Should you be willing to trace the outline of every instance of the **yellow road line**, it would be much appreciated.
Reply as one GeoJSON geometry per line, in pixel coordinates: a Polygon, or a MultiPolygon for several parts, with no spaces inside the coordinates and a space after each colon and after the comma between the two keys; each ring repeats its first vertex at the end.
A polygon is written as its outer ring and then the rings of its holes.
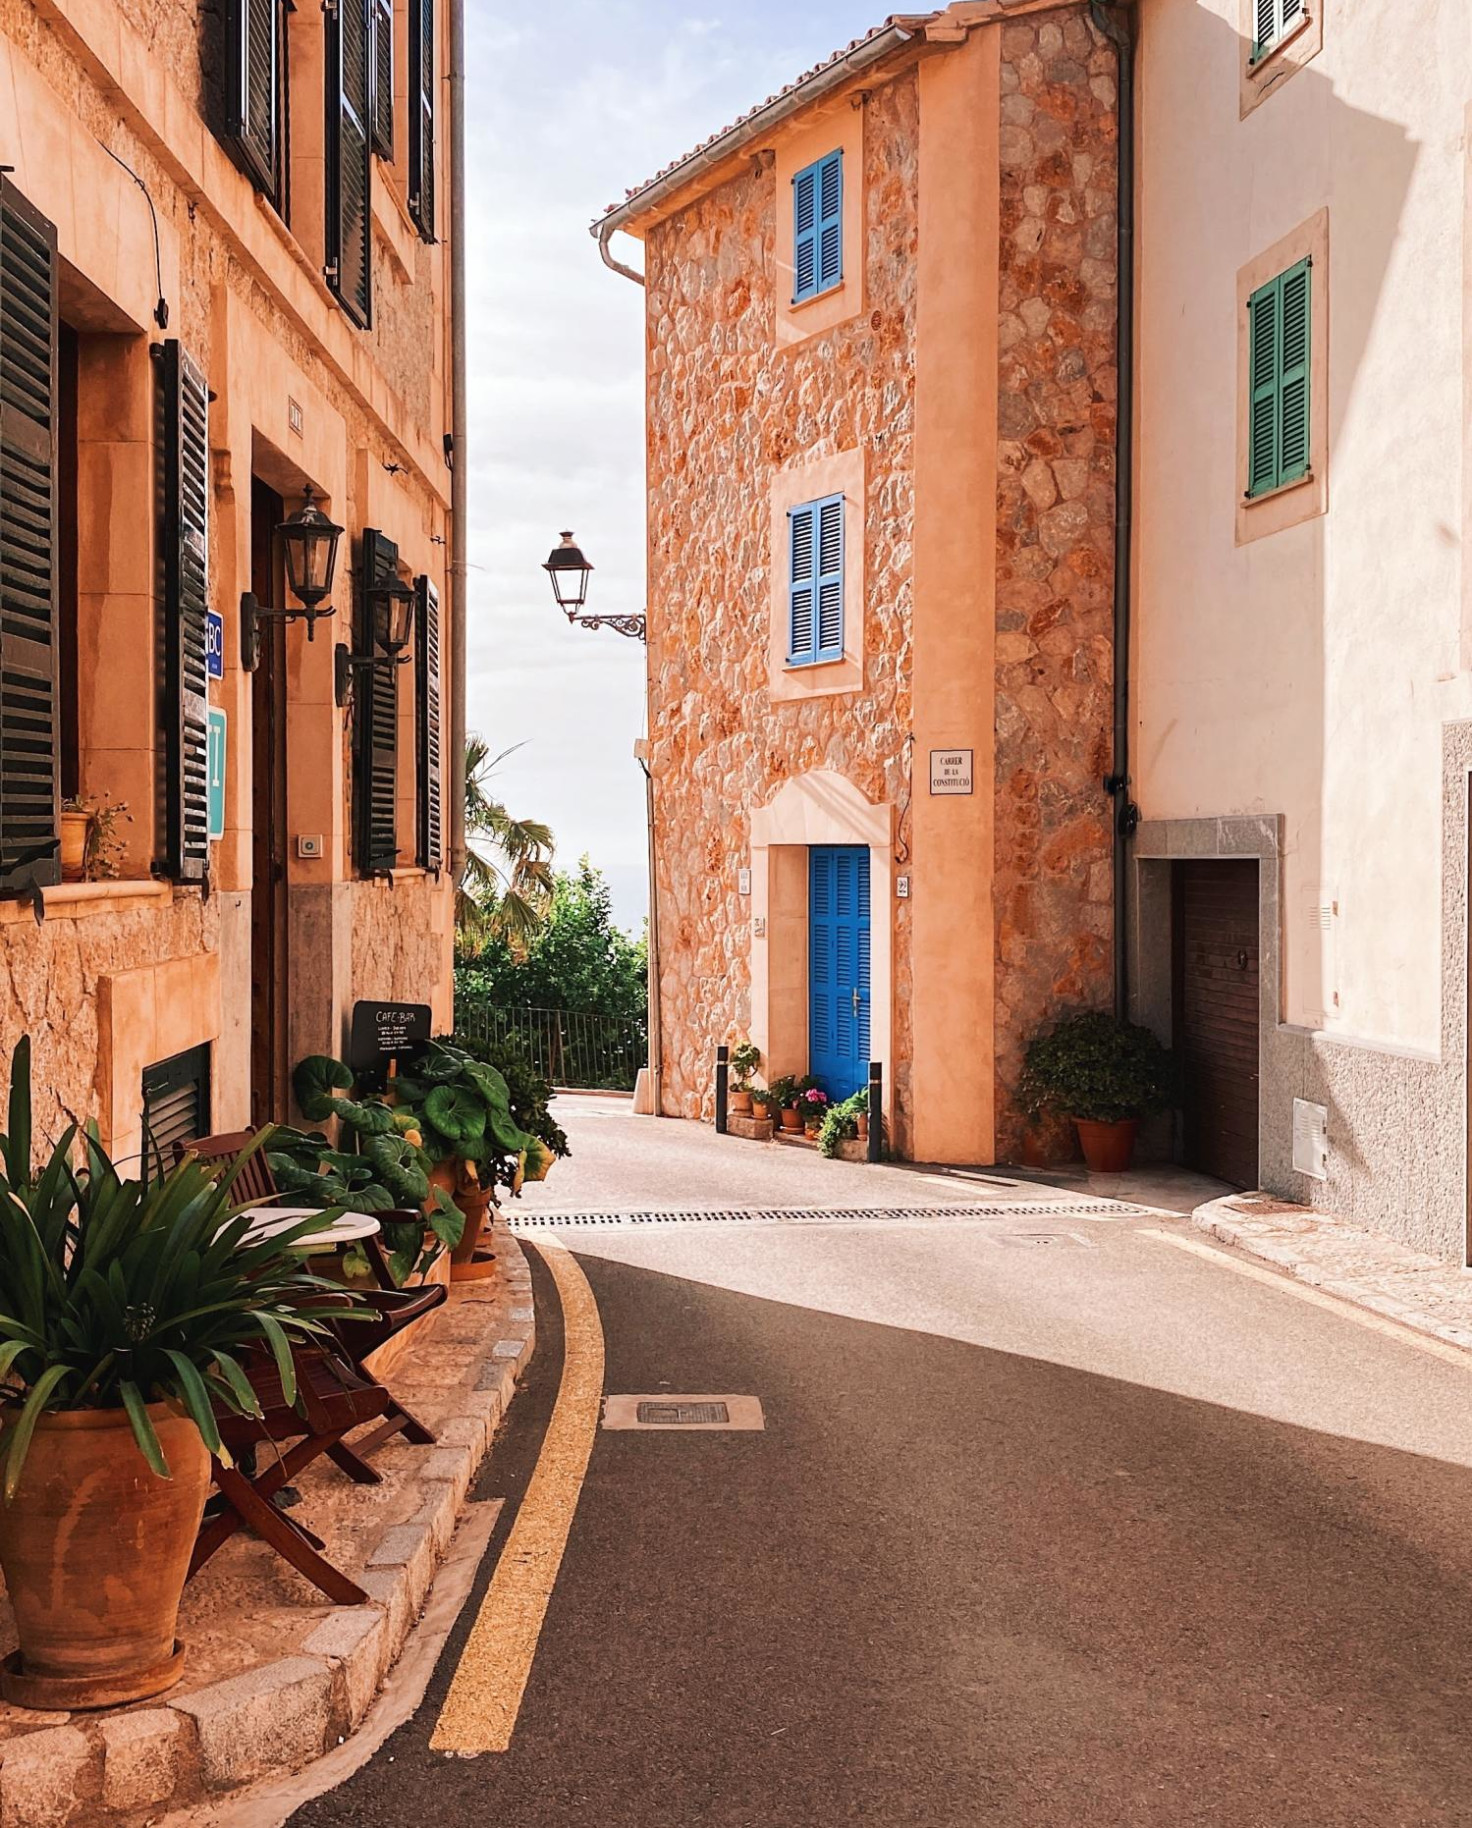
{"type": "Polygon", "coordinates": [[[1279,1292],[1331,1312],[1343,1318],[1465,1370],[1472,1370],[1472,1353],[1340,1298],[1323,1292],[1194,1239],[1143,1227],[1133,1235],[1167,1244],[1250,1279],[1270,1285],[1279,1292]]]}
{"type": "Polygon", "coordinates": [[[433,1750],[466,1756],[508,1751],[597,1434],[604,1376],[604,1340],[595,1298],[572,1253],[551,1239],[536,1244],[556,1283],[564,1324],[564,1362],[558,1394],[537,1464],[470,1634],[430,1742],[433,1750]]]}

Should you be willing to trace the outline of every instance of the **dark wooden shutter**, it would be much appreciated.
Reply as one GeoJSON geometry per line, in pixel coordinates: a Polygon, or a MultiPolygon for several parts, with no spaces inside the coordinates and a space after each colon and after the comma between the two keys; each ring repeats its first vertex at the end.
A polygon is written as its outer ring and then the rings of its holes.
{"type": "MultiPolygon", "coordinates": [[[[397,669],[392,667],[358,668],[354,684],[354,717],[356,764],[357,859],[361,873],[371,875],[394,869],[397,861],[397,669]]],[[[373,528],[363,533],[357,595],[357,651],[364,655],[374,651],[372,606],[367,593],[374,582],[387,583],[397,578],[398,545],[373,528]]]]}
{"type": "Polygon", "coordinates": [[[206,1043],[145,1069],[142,1082],[144,1166],[148,1179],[167,1175],[175,1165],[178,1149],[209,1134],[211,1126],[211,1049],[206,1043]]]}
{"type": "Polygon", "coordinates": [[[1259,866],[1254,860],[1177,863],[1174,874],[1175,1010],[1176,1048],[1182,1071],[1186,1161],[1190,1167],[1240,1187],[1255,1187],[1258,1181],[1260,1001],[1259,866]]]}
{"type": "Polygon", "coordinates": [[[435,241],[435,0],[409,0],[409,97],[410,129],[408,207],[424,241],[435,241]]]}
{"type": "Polygon", "coordinates": [[[416,728],[417,860],[421,868],[438,871],[443,865],[442,695],[441,621],[439,594],[429,577],[421,576],[415,579],[417,606],[416,653],[416,728]]]}
{"type": "Polygon", "coordinates": [[[282,57],[281,0],[228,0],[226,14],[229,32],[225,137],[229,151],[258,188],[278,202],[281,194],[282,135],[281,130],[282,57]]]}
{"type": "Polygon", "coordinates": [[[392,160],[394,152],[394,98],[393,87],[394,53],[393,39],[394,27],[393,0],[372,0],[372,150],[384,159],[392,160]]]}
{"type": "Polygon", "coordinates": [[[10,896],[59,880],[59,826],[58,637],[57,367],[58,341],[56,229],[0,177],[0,894],[10,896]]]}
{"type": "Polygon", "coordinates": [[[211,481],[208,426],[209,390],[204,376],[175,339],[162,344],[162,503],[161,552],[164,586],[163,681],[165,868],[174,881],[202,881],[208,873],[209,847],[206,615],[209,605],[208,548],[211,481]]]}
{"type": "Polygon", "coordinates": [[[328,0],[325,13],[327,40],[326,78],[327,100],[327,283],[354,321],[366,329],[372,318],[371,229],[371,0],[328,0]]]}

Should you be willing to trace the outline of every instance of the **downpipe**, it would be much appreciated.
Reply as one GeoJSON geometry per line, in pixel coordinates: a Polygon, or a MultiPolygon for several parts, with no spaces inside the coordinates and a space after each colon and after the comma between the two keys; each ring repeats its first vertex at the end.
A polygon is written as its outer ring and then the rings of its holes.
{"type": "Polygon", "coordinates": [[[468,635],[468,484],[465,201],[465,0],[450,0],[448,81],[451,113],[451,224],[450,257],[452,394],[451,401],[451,510],[449,576],[452,607],[450,653],[450,864],[453,883],[460,882],[466,858],[466,751],[468,635]]]}
{"type": "Polygon", "coordinates": [[[1130,1008],[1129,918],[1130,912],[1130,845],[1141,814],[1131,796],[1129,671],[1131,651],[1135,417],[1136,120],[1135,116],[1136,16],[1128,0],[1089,0],[1092,23],[1115,47],[1117,60],[1118,156],[1117,207],[1117,405],[1113,612],[1113,764],[1102,785],[1113,805],[1114,997],[1117,1018],[1128,1021],[1130,1008]]]}

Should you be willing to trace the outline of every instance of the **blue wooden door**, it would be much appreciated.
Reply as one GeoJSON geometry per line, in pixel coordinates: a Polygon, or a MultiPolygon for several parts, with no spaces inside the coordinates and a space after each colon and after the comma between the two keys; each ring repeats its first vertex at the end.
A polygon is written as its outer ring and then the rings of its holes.
{"type": "Polygon", "coordinates": [[[867,1083],[870,1042],[870,855],[867,848],[855,846],[815,846],[810,848],[809,924],[810,928],[810,991],[809,1070],[833,1100],[842,1100],[867,1083]]]}

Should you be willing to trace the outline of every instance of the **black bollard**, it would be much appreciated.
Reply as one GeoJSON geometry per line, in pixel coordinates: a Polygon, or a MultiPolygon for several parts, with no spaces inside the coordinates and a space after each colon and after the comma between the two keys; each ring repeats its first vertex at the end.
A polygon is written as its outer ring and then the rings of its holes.
{"type": "Polygon", "coordinates": [[[722,1044],[717,1047],[715,1075],[715,1127],[717,1134],[726,1134],[728,1130],[728,1078],[729,1046],[722,1044]]]}
{"type": "Polygon", "coordinates": [[[882,1160],[883,1105],[883,1071],[882,1062],[872,1060],[869,1065],[868,1100],[868,1159],[872,1164],[882,1160]]]}

